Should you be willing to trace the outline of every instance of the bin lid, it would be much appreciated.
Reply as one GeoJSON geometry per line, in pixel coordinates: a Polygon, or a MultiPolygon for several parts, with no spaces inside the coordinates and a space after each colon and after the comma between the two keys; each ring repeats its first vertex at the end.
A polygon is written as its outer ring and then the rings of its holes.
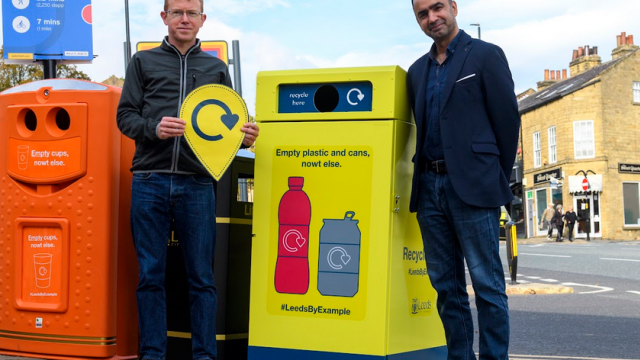
{"type": "Polygon", "coordinates": [[[0,94],[9,94],[35,91],[44,87],[49,87],[53,90],[72,90],[95,91],[104,91],[108,89],[107,86],[91,82],[71,79],[49,79],[45,80],[36,81],[20,85],[13,87],[2,92],[0,94]]]}
{"type": "Polygon", "coordinates": [[[273,71],[258,72],[257,79],[256,122],[292,121],[389,120],[395,119],[410,122],[411,113],[406,92],[406,72],[398,66],[383,66],[377,67],[343,68],[273,71]]]}

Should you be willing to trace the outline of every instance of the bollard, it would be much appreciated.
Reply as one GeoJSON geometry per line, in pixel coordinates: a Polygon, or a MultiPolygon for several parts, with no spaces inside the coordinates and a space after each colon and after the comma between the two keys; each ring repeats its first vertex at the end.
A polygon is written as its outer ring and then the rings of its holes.
{"type": "Polygon", "coordinates": [[[507,254],[509,270],[511,277],[511,285],[517,285],[517,265],[518,255],[517,242],[516,227],[514,222],[510,221],[505,225],[506,242],[507,254]]]}

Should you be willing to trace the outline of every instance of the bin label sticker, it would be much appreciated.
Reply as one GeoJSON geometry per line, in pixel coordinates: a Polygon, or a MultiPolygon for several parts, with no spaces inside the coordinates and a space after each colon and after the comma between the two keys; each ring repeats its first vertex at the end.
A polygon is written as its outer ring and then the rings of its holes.
{"type": "Polygon", "coordinates": [[[30,303],[53,304],[57,304],[61,301],[60,298],[62,286],[62,251],[63,253],[62,229],[54,227],[26,227],[23,229],[22,268],[22,300],[30,303]]]}
{"type": "Polygon", "coordinates": [[[267,311],[274,315],[364,321],[366,309],[370,241],[373,152],[370,146],[279,146],[274,149],[272,176],[269,246],[269,262],[267,300],[267,311]]]}
{"type": "Polygon", "coordinates": [[[76,174],[81,171],[81,158],[82,142],[80,137],[51,141],[28,141],[9,138],[8,161],[8,170],[12,173],[27,178],[40,180],[57,179],[76,174]]]}
{"type": "Polygon", "coordinates": [[[410,316],[428,316],[433,314],[435,307],[436,293],[430,284],[427,271],[426,259],[422,240],[420,236],[406,236],[404,240],[405,242],[402,254],[402,261],[406,284],[407,292],[408,307],[410,310],[410,316]]]}
{"type": "Polygon", "coordinates": [[[279,88],[278,113],[306,113],[329,112],[368,112],[372,111],[373,98],[373,87],[371,82],[353,82],[349,83],[321,84],[291,84],[281,85],[279,88]]]}
{"type": "Polygon", "coordinates": [[[248,120],[248,111],[242,98],[232,89],[226,86],[217,84],[199,87],[189,94],[183,103],[180,112],[180,118],[186,121],[185,137],[191,148],[197,157],[214,179],[220,180],[236,155],[244,139],[244,133],[240,130],[248,120]]]}

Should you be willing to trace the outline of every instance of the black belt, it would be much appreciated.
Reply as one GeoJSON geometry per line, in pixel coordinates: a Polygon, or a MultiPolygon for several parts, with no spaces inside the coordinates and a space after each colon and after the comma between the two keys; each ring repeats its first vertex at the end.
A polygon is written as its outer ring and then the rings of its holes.
{"type": "Polygon", "coordinates": [[[424,167],[424,171],[428,171],[433,172],[437,174],[442,174],[447,173],[447,169],[446,165],[445,160],[439,160],[435,161],[427,161],[424,167]]]}

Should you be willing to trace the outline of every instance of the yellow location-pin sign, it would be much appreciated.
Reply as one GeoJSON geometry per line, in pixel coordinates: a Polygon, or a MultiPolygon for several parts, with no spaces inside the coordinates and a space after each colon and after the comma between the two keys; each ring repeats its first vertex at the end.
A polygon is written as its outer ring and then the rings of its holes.
{"type": "Polygon", "coordinates": [[[248,120],[248,111],[242,98],[232,89],[223,85],[206,85],[196,89],[188,95],[182,105],[180,112],[180,118],[186,121],[185,132],[185,137],[191,148],[200,161],[214,178],[218,181],[232,162],[243,141],[245,133],[239,130],[248,120]]]}

